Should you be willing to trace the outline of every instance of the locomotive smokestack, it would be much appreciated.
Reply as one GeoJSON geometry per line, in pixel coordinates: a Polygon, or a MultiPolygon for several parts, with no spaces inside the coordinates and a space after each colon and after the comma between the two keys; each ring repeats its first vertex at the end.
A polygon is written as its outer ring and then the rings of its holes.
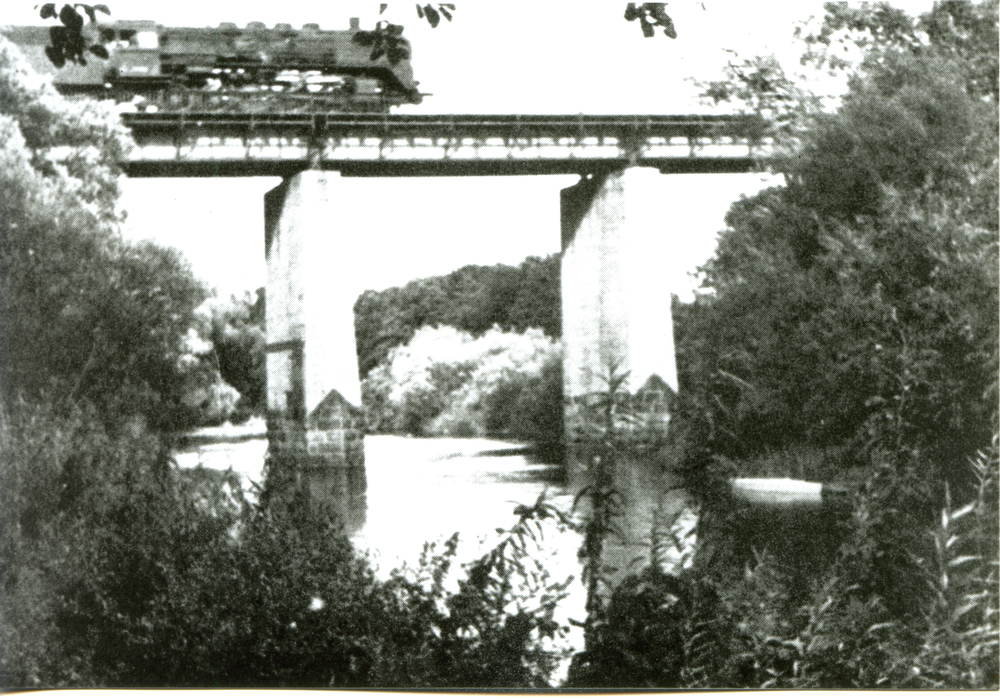
{"type": "Polygon", "coordinates": [[[350,20],[350,28],[353,32],[359,30],[360,26],[360,22],[358,17],[351,17],[350,20]]]}

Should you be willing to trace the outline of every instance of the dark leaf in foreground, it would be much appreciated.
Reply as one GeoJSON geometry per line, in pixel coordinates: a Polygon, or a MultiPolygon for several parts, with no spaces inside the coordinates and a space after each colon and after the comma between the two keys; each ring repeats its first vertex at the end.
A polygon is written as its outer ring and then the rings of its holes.
{"type": "Polygon", "coordinates": [[[68,28],[72,31],[80,31],[84,25],[83,17],[70,5],[64,5],[59,14],[60,21],[68,28]]]}
{"type": "Polygon", "coordinates": [[[53,48],[61,55],[68,39],[68,33],[65,27],[61,26],[54,26],[49,28],[50,40],[53,48]]]}
{"type": "Polygon", "coordinates": [[[655,35],[655,30],[652,24],[647,20],[645,16],[640,16],[640,22],[642,31],[645,38],[651,38],[655,35]]]}
{"type": "Polygon", "coordinates": [[[436,28],[439,24],[441,19],[440,15],[431,4],[427,4],[424,8],[424,12],[428,21],[432,28],[436,28]]]}
{"type": "Polygon", "coordinates": [[[51,63],[58,69],[64,67],[65,63],[65,59],[62,54],[51,46],[45,47],[45,52],[51,63]]]}
{"type": "Polygon", "coordinates": [[[665,22],[662,22],[664,29],[664,34],[670,38],[675,39],[677,38],[677,33],[673,23],[671,19],[667,17],[665,22]]]}

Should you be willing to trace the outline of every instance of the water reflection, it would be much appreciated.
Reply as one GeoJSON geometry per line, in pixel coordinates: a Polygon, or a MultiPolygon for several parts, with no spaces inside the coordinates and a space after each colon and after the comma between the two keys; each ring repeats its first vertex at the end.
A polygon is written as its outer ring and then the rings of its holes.
{"type": "MultiPolygon", "coordinates": [[[[479,540],[493,536],[497,527],[510,527],[518,518],[512,514],[516,505],[533,503],[544,490],[549,501],[568,512],[572,507],[572,496],[561,483],[562,471],[558,465],[532,464],[522,447],[491,439],[441,438],[424,439],[390,436],[369,436],[365,438],[365,470],[338,470],[317,483],[316,488],[342,495],[346,502],[349,532],[359,549],[369,551],[373,562],[383,575],[402,562],[416,563],[425,542],[445,539],[455,532],[461,533],[460,560],[471,560],[480,552],[479,540]]],[[[190,468],[200,465],[214,470],[232,469],[242,476],[245,489],[261,483],[267,443],[263,435],[242,440],[189,445],[175,455],[179,467],[190,468]]],[[[568,547],[567,553],[575,568],[576,548],[568,547]]]]}
{"type": "MultiPolygon", "coordinates": [[[[459,561],[470,561],[483,552],[498,527],[509,527],[518,519],[512,512],[518,504],[531,504],[544,492],[548,501],[568,514],[573,508],[573,494],[580,484],[565,486],[561,465],[534,464],[524,447],[496,440],[469,438],[416,438],[392,436],[369,436],[365,438],[365,469],[332,470],[314,481],[313,491],[333,494],[345,508],[347,529],[359,551],[366,551],[382,576],[403,562],[416,563],[425,542],[444,540],[456,532],[460,532],[459,561]]],[[[627,502],[627,513],[619,528],[626,537],[626,542],[607,541],[605,553],[607,565],[623,574],[647,562],[651,548],[650,534],[655,527],[668,530],[687,499],[673,479],[657,465],[639,462],[622,464],[615,483],[627,502]]],[[[261,483],[267,443],[263,436],[244,435],[242,440],[193,445],[176,454],[179,467],[231,468],[242,476],[245,489],[261,483]]],[[[562,544],[553,566],[561,573],[578,574],[577,552],[579,535],[562,544]]]]}

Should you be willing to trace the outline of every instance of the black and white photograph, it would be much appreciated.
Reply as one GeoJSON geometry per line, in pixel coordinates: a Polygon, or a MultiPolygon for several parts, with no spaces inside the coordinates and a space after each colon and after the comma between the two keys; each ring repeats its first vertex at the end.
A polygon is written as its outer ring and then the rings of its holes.
{"type": "Polygon", "coordinates": [[[1000,160],[998,0],[566,2],[454,2],[107,0],[103,4],[6,0],[0,12],[0,692],[75,689],[314,690],[608,693],[671,690],[998,690],[1000,686],[1000,160]]]}

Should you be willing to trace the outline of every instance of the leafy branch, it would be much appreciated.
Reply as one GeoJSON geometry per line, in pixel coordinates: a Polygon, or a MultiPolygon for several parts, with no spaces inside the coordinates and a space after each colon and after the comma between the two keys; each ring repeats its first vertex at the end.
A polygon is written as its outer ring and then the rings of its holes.
{"type": "Polygon", "coordinates": [[[78,3],[66,4],[57,12],[57,3],[46,3],[40,6],[36,5],[34,9],[39,10],[41,19],[58,18],[62,25],[52,26],[49,31],[51,44],[45,48],[46,55],[56,68],[63,68],[68,60],[83,67],[87,65],[86,53],[89,52],[98,57],[106,60],[110,55],[102,43],[94,43],[87,47],[88,41],[83,32],[85,25],[85,19],[76,8],[82,9],[89,19],[91,24],[97,24],[96,12],[111,15],[108,5],[100,4],[93,5],[78,3]]]}
{"type": "Polygon", "coordinates": [[[426,19],[432,28],[436,28],[439,25],[442,15],[447,21],[452,22],[452,13],[456,8],[455,4],[449,3],[438,3],[436,10],[432,4],[428,3],[422,7],[418,4],[416,6],[417,16],[422,19],[426,19]]]}
{"type": "Polygon", "coordinates": [[[354,34],[352,41],[357,44],[364,47],[372,47],[368,59],[375,61],[385,56],[390,64],[394,65],[410,57],[409,43],[406,39],[402,38],[403,26],[383,21],[378,21],[374,30],[370,31],[359,31],[354,34]]]}
{"type": "Polygon", "coordinates": [[[662,28],[665,35],[672,39],[676,39],[677,33],[672,20],[665,10],[666,3],[649,2],[640,4],[634,3],[628,3],[623,17],[630,22],[639,20],[642,32],[645,38],[653,38],[657,27],[662,28]]]}

